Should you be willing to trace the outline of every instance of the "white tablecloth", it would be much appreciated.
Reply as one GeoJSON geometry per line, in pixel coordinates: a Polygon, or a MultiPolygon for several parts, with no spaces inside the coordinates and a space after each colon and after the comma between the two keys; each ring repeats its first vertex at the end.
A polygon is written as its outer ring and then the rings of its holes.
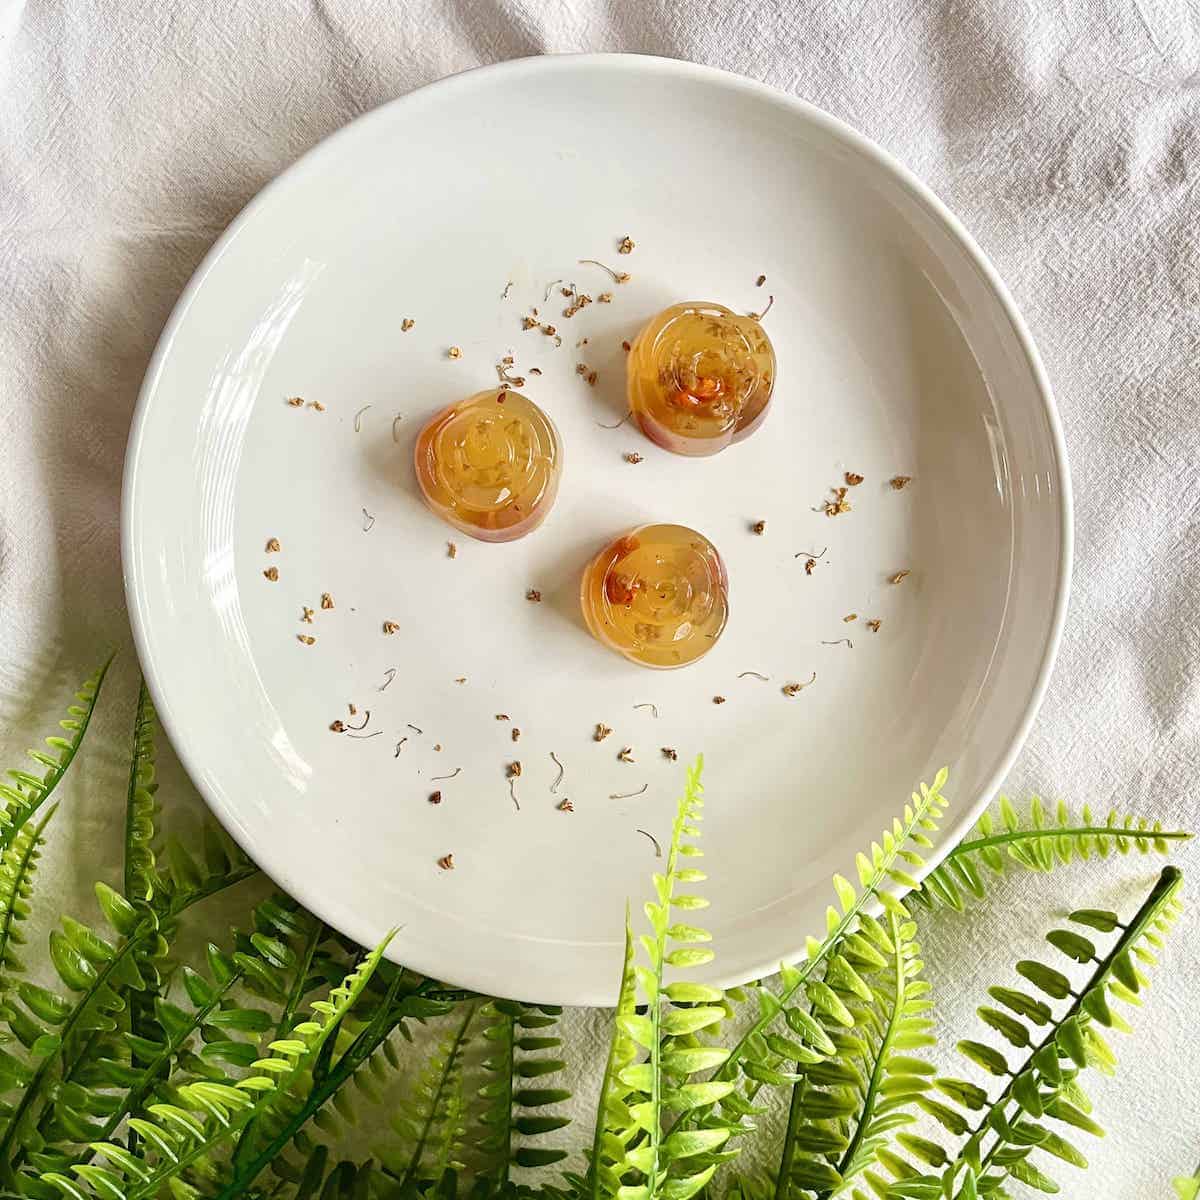
{"type": "MultiPolygon", "coordinates": [[[[1049,697],[1008,787],[1200,826],[1195,777],[1200,753],[1200,372],[1200,11],[1195,0],[792,0],[714,5],[677,1],[410,0],[174,0],[0,0],[0,741],[6,766],[52,722],[72,681],[110,645],[123,649],[89,750],[75,767],[53,835],[35,928],[42,930],[60,901],[91,917],[90,880],[116,880],[125,749],[136,672],[122,599],[118,551],[118,495],[127,426],[146,361],[179,290],[217,233],[261,186],[326,134],[373,106],[445,74],[496,59],[547,52],[618,49],[682,57],[742,72],[811,100],[863,130],[919,173],[956,211],[999,267],[1031,325],[1056,388],[1074,470],[1078,547],[1070,621],[1049,697]]],[[[1163,1197],[1170,1174],[1200,1159],[1200,1113],[1194,1083],[1200,1062],[1200,924],[1187,916],[1165,956],[1116,1081],[1094,1087],[1108,1139],[1088,1145],[1094,1171],[1061,1170],[1065,1197],[1163,1197]]],[[[1004,885],[966,917],[925,922],[924,940],[948,1041],[969,1032],[986,983],[1011,980],[1010,961],[1034,952],[1051,915],[1083,904],[1129,908],[1156,867],[1136,860],[1115,871],[1093,865],[1004,885]]],[[[568,1047],[582,1098],[605,1025],[597,1014],[571,1014],[568,1047]]],[[[164,773],[173,806],[184,806],[191,789],[168,762],[164,773]]],[[[1185,849],[1179,861],[1200,869],[1200,853],[1185,849]]]]}

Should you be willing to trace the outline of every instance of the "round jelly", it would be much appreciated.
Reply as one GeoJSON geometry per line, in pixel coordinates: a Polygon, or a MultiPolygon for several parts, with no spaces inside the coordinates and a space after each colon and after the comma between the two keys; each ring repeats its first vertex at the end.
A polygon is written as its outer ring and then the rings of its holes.
{"type": "Polygon", "coordinates": [[[682,525],[658,524],[639,527],[608,543],[585,568],[581,584],[581,603],[587,626],[598,640],[638,664],[658,668],[676,668],[697,660],[715,645],[725,626],[728,614],[728,576],[717,549],[701,534],[682,525]]]}
{"type": "Polygon", "coordinates": [[[424,499],[431,510],[465,534],[490,542],[512,541],[529,533],[545,519],[555,501],[562,467],[562,453],[558,433],[549,417],[528,398],[512,390],[493,389],[475,394],[442,410],[427,423],[417,438],[414,457],[416,474],[424,499]]]}
{"type": "Polygon", "coordinates": [[[738,314],[722,305],[709,302],[685,302],[668,307],[651,319],[638,335],[628,355],[628,404],[645,435],[672,452],[690,456],[708,456],[749,435],[764,420],[772,394],[777,367],[772,345],[757,318],[738,314]]]}

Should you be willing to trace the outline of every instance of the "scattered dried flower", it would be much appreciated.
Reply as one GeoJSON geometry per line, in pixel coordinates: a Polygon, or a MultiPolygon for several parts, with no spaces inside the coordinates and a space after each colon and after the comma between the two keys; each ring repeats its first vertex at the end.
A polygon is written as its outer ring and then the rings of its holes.
{"type": "Polygon", "coordinates": [[[752,319],[761,322],[769,312],[774,302],[774,296],[769,294],[768,304],[761,313],[757,312],[752,312],[747,315],[752,319]]]}
{"type": "Polygon", "coordinates": [[[765,520],[758,520],[751,525],[751,532],[760,536],[764,534],[766,525],[765,520]]]}
{"type": "Polygon", "coordinates": [[[330,593],[326,592],[321,594],[320,603],[321,610],[333,610],[335,606],[334,601],[330,593]]]}
{"type": "Polygon", "coordinates": [[[442,793],[439,789],[429,794],[428,801],[430,804],[437,805],[442,802],[442,793]]]}
{"type": "Polygon", "coordinates": [[[522,330],[528,330],[539,327],[539,323],[536,318],[529,316],[522,317],[522,330]]]}
{"type": "Polygon", "coordinates": [[[263,574],[266,579],[273,582],[278,581],[279,577],[279,571],[274,565],[264,570],[263,574]]]}
{"type": "Polygon", "coordinates": [[[456,345],[451,345],[447,351],[447,356],[451,359],[459,359],[462,355],[462,351],[460,347],[456,345]]]}
{"type": "Polygon", "coordinates": [[[857,620],[857,613],[850,613],[843,617],[843,622],[848,623],[853,622],[857,620]]]}
{"type": "Polygon", "coordinates": [[[458,677],[453,681],[458,685],[465,685],[467,682],[467,677],[458,677]]]}
{"type": "Polygon", "coordinates": [[[911,574],[910,570],[906,569],[897,572],[889,577],[889,584],[896,585],[900,583],[911,574]]]}
{"type": "Polygon", "coordinates": [[[302,643],[309,646],[315,644],[316,639],[314,636],[302,634],[298,634],[297,639],[302,643]]]}
{"type": "Polygon", "coordinates": [[[628,452],[623,455],[624,462],[635,465],[643,461],[643,456],[636,452],[628,452]]]}
{"type": "Polygon", "coordinates": [[[320,412],[325,411],[325,405],[319,401],[311,401],[308,406],[310,408],[320,412]]]}
{"type": "Polygon", "coordinates": [[[265,551],[268,553],[275,553],[281,551],[281,545],[278,539],[273,536],[266,541],[265,551]]]}
{"type": "Polygon", "coordinates": [[[805,561],[805,571],[806,575],[812,575],[816,565],[817,565],[817,560],[810,557],[805,561]]]}
{"type": "Polygon", "coordinates": [[[613,298],[613,294],[609,292],[602,292],[597,297],[597,302],[606,304],[611,303],[613,298]]]}
{"type": "Polygon", "coordinates": [[[302,616],[300,620],[304,623],[313,623],[314,610],[307,606],[302,606],[302,616]]]}
{"type": "Polygon", "coordinates": [[[888,480],[891,488],[898,491],[906,487],[913,477],[897,475],[888,480]]]}
{"type": "Polygon", "coordinates": [[[720,705],[726,703],[726,698],[721,695],[714,695],[712,702],[716,705],[720,705]]]}
{"type": "Polygon", "coordinates": [[[341,733],[345,731],[346,727],[343,721],[339,719],[332,721],[329,727],[332,732],[341,733]]]}
{"type": "Polygon", "coordinates": [[[874,633],[878,633],[881,626],[881,619],[872,619],[866,622],[866,626],[874,633]]]}
{"type": "Polygon", "coordinates": [[[612,728],[602,723],[597,723],[593,735],[594,741],[601,742],[613,732],[612,728]]]}
{"type": "Polygon", "coordinates": [[[851,511],[851,504],[845,499],[848,488],[843,486],[830,489],[834,494],[834,499],[825,501],[817,511],[823,511],[827,517],[833,517],[851,511]]]}
{"type": "Polygon", "coordinates": [[[507,765],[507,774],[509,778],[514,778],[522,776],[522,766],[520,761],[514,760],[507,765]]]}
{"type": "Polygon", "coordinates": [[[455,869],[454,859],[452,853],[448,853],[437,859],[437,865],[443,870],[449,871],[455,869]]]}
{"type": "Polygon", "coordinates": [[[629,236],[623,236],[618,243],[618,253],[625,255],[630,254],[635,247],[635,244],[629,236]]]}
{"type": "Polygon", "coordinates": [[[457,557],[458,549],[456,543],[452,542],[447,542],[447,557],[453,559],[457,557]]]}
{"type": "Polygon", "coordinates": [[[411,318],[404,318],[401,322],[401,330],[406,333],[414,327],[415,321],[411,318]]]}
{"type": "Polygon", "coordinates": [[[632,747],[624,747],[618,753],[617,760],[626,763],[634,763],[632,747]]]}
{"type": "Polygon", "coordinates": [[[639,828],[636,831],[649,839],[654,847],[656,858],[662,858],[662,849],[657,839],[651,834],[645,830],[639,828]]]}
{"type": "Polygon", "coordinates": [[[864,480],[864,475],[854,472],[846,472],[844,476],[845,482],[848,486],[859,486],[864,480]]]}
{"type": "Polygon", "coordinates": [[[520,741],[521,732],[520,728],[514,726],[511,733],[511,739],[514,743],[520,741]]]}
{"type": "Polygon", "coordinates": [[[287,398],[286,405],[293,407],[298,408],[303,406],[304,402],[303,398],[298,396],[287,398]]]}
{"type": "Polygon", "coordinates": [[[574,806],[570,799],[565,798],[556,805],[557,811],[568,812],[574,812],[574,806]]]}
{"type": "Polygon", "coordinates": [[[668,747],[662,747],[661,752],[665,758],[671,761],[677,761],[678,757],[678,752],[674,748],[668,747]]]}
{"type": "Polygon", "coordinates": [[[382,625],[382,632],[386,635],[391,635],[397,633],[400,627],[397,622],[390,620],[385,620],[382,625]]]}
{"type": "Polygon", "coordinates": [[[782,691],[785,696],[793,697],[813,683],[817,677],[815,670],[808,681],[804,683],[792,682],[783,686],[782,691]]]}
{"type": "Polygon", "coordinates": [[[635,797],[644,794],[648,789],[648,783],[642,785],[642,787],[635,791],[630,793],[620,794],[610,794],[608,799],[617,800],[621,800],[635,797]]]}
{"type": "Polygon", "coordinates": [[[755,285],[757,287],[761,287],[765,283],[767,276],[764,274],[760,274],[757,279],[755,285]]]}
{"type": "Polygon", "coordinates": [[[495,720],[500,721],[509,721],[510,719],[509,715],[505,713],[496,713],[495,716],[495,720]]]}
{"type": "Polygon", "coordinates": [[[535,603],[540,603],[542,599],[542,594],[539,589],[531,588],[527,590],[525,596],[526,600],[535,603]]]}
{"type": "Polygon", "coordinates": [[[627,353],[631,351],[631,343],[627,340],[623,340],[621,344],[623,350],[627,353]]]}
{"type": "Polygon", "coordinates": [[[594,265],[607,272],[616,284],[622,284],[628,281],[632,277],[626,272],[620,272],[616,271],[597,260],[586,259],[584,260],[579,260],[580,264],[594,265]]]}

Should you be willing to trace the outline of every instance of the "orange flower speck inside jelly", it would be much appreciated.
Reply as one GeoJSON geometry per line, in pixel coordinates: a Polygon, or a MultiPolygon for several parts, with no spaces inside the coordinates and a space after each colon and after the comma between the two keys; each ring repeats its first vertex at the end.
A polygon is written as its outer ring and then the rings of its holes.
{"type": "Polygon", "coordinates": [[[430,509],[460,531],[486,542],[512,541],[532,531],[544,520],[554,503],[563,466],[559,436],[550,418],[528,398],[512,390],[491,389],[451,405],[434,416],[418,435],[414,454],[416,475],[424,498],[430,509]]]}
{"type": "Polygon", "coordinates": [[[716,548],[702,534],[681,525],[640,526],[605,546],[585,568],[581,583],[581,603],[587,626],[597,639],[634,662],[656,668],[675,668],[694,661],[712,649],[724,628],[728,613],[728,576],[716,548]]]}
{"type": "Polygon", "coordinates": [[[773,348],[759,321],[712,302],[685,302],[668,307],[653,318],[638,335],[629,353],[627,370],[629,406],[646,436],[666,449],[688,456],[708,456],[749,435],[764,419],[773,390],[776,368],[773,348]]]}

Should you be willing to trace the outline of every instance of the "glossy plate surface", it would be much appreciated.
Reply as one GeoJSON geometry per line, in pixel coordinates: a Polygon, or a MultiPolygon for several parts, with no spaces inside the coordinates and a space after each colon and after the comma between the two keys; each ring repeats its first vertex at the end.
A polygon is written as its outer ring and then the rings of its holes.
{"type": "Polygon", "coordinates": [[[757,83],[671,60],[602,56],[522,60],[448,79],[377,110],[330,138],[263,192],[219,241],[180,300],[147,375],[129,447],[123,520],[127,595],[144,670],[172,741],[216,815],[274,879],[327,921],[366,944],[399,925],[390,954],[418,970],[487,992],[548,1002],[611,1003],[616,989],[626,897],[639,906],[656,863],[648,833],[665,840],[690,756],[705,752],[707,913],[718,958],[699,976],[730,983],[770,972],[822,926],[830,877],[880,833],[917,783],[950,766],[944,846],[963,833],[1011,764],[1046,685],[1064,611],[1070,564],[1070,497],[1061,433],[1036,352],[999,279],[952,216],[903,168],[829,116],[757,83]],[[668,303],[701,298],[758,311],[775,295],[766,325],[778,356],[778,388],[762,429],[708,460],[670,456],[619,420],[625,408],[624,341],[668,303]],[[422,505],[411,470],[414,436],[432,412],[493,383],[507,353],[563,436],[564,472],[555,510],[536,533],[506,546],[477,543],[439,523],[422,505]],[[730,572],[730,621],[716,649],[687,669],[656,673],[627,662],[586,634],[578,606],[579,571],[607,537],[649,521],[687,523],[715,542],[730,572]],[[614,298],[564,318],[556,278],[614,298]],[[834,519],[816,511],[848,470],[866,476],[834,519]],[[563,343],[520,325],[532,305],[557,326],[563,343]],[[369,711],[363,735],[334,734],[329,723],[369,711]],[[598,258],[633,276],[619,286],[581,258],[598,258]],[[514,808],[505,764],[523,764],[514,808]],[[896,473],[914,477],[901,493],[886,484],[896,473]],[[817,680],[790,700],[782,685],[817,680]]]}

